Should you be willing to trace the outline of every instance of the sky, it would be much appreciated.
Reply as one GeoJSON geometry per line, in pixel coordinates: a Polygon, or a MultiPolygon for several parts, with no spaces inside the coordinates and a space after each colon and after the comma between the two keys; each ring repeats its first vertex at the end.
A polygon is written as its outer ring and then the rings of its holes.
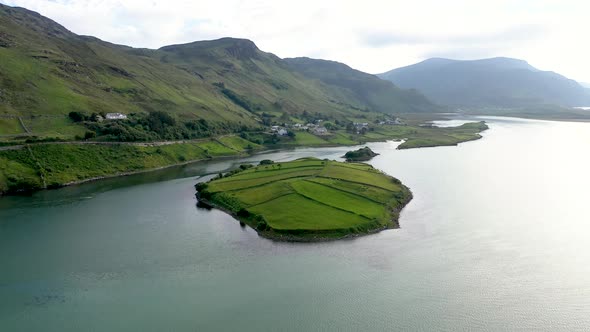
{"type": "Polygon", "coordinates": [[[0,0],[4,4],[23,7],[36,11],[56,21],[77,34],[91,35],[107,41],[137,47],[157,48],[167,45],[219,38],[228,36],[251,39],[263,50],[284,57],[306,56],[343,62],[354,68],[371,73],[379,73],[434,57],[443,57],[457,59],[476,59],[500,56],[523,59],[541,70],[551,70],[582,82],[590,82],[590,43],[587,36],[590,31],[590,0],[532,1],[505,0],[385,1],[364,0],[360,1],[304,0],[291,1],[279,0],[237,0],[195,1],[173,0],[0,0]]]}

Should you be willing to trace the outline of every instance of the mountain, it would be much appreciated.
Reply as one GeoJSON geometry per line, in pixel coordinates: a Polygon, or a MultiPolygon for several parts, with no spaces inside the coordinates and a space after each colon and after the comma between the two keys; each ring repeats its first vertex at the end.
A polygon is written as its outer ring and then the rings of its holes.
{"type": "Polygon", "coordinates": [[[584,82],[580,82],[581,85],[585,87],[590,89],[590,83],[584,82]]]}
{"type": "Polygon", "coordinates": [[[407,89],[417,89],[435,102],[446,105],[455,106],[482,107],[523,107],[548,104],[563,106],[577,106],[590,104],[590,95],[589,91],[576,82],[554,72],[538,70],[522,60],[507,58],[496,58],[466,61],[436,58],[432,58],[416,64],[400,68],[378,75],[380,77],[391,81],[399,87],[407,89]]]}
{"type": "MultiPolygon", "coordinates": [[[[338,80],[318,79],[306,74],[309,70],[258,49],[251,40],[228,38],[162,47],[158,50],[133,48],[106,42],[93,37],[76,35],[57,23],[32,11],[0,4],[0,107],[0,118],[20,117],[31,132],[37,135],[69,137],[85,132],[83,125],[72,123],[67,116],[71,111],[89,115],[93,113],[120,112],[126,114],[145,114],[161,110],[173,118],[165,121],[185,123],[193,129],[197,121],[217,130],[204,132],[208,135],[240,130],[244,128],[259,128],[265,117],[299,117],[303,114],[315,114],[325,117],[346,119],[368,111],[389,112],[408,112],[424,110],[433,105],[417,92],[402,90],[373,76],[352,70],[339,72],[337,76],[344,81],[358,84],[340,84],[338,80]],[[365,80],[371,85],[379,86],[377,91],[370,91],[362,85],[365,80]]],[[[146,127],[149,121],[139,122],[136,128],[146,127]]],[[[0,136],[6,133],[0,120],[0,136]]]]}
{"type": "Polygon", "coordinates": [[[404,90],[397,87],[391,82],[381,79],[374,75],[368,74],[354,69],[342,63],[326,60],[313,59],[304,57],[299,58],[290,58],[284,59],[291,68],[309,78],[318,80],[326,84],[339,87],[348,90],[354,95],[357,100],[360,100],[371,108],[382,112],[393,113],[431,112],[437,108],[420,93],[414,89],[404,90]]]}

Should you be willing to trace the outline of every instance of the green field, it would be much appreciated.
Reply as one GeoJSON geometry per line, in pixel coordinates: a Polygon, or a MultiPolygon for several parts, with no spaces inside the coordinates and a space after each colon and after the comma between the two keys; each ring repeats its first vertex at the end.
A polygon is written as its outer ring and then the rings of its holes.
{"type": "Polygon", "coordinates": [[[397,227],[398,213],[411,198],[411,192],[397,180],[381,172],[366,164],[347,163],[309,158],[305,158],[290,162],[261,165],[234,172],[197,185],[198,195],[200,201],[227,211],[256,230],[263,236],[279,240],[298,241],[310,241],[340,238],[369,233],[388,228],[397,227]]]}

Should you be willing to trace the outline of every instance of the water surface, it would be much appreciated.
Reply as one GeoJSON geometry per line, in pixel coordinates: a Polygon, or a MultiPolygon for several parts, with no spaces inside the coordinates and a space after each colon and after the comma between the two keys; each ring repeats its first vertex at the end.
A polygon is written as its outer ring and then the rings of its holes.
{"type": "Polygon", "coordinates": [[[306,156],[335,159],[351,148],[297,149],[233,160],[195,164],[154,173],[109,180],[35,194],[29,197],[5,197],[0,199],[0,331],[74,331],[89,330],[194,331],[217,330],[274,331],[331,330],[335,331],[384,330],[498,330],[531,329],[553,331],[589,330],[590,321],[590,215],[588,207],[590,124],[487,118],[490,126],[483,139],[455,146],[395,151],[396,142],[373,143],[368,146],[380,154],[370,163],[403,181],[414,192],[414,199],[401,214],[401,228],[347,241],[312,244],[279,243],[261,238],[222,212],[196,208],[193,184],[240,162],[265,159],[288,160],[306,156]]]}

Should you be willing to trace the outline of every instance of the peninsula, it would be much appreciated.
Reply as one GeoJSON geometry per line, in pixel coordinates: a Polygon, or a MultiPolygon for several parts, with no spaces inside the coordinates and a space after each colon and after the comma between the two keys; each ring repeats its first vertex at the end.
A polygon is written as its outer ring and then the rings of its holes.
{"type": "Polygon", "coordinates": [[[307,242],[331,240],[353,237],[377,232],[386,229],[399,227],[398,222],[399,212],[412,198],[411,191],[398,180],[381,172],[370,165],[361,163],[347,163],[311,158],[304,158],[293,161],[281,163],[265,163],[257,166],[243,165],[239,169],[224,175],[220,175],[208,182],[203,182],[196,185],[198,201],[202,204],[223,210],[257,231],[260,236],[276,240],[307,242]]]}

